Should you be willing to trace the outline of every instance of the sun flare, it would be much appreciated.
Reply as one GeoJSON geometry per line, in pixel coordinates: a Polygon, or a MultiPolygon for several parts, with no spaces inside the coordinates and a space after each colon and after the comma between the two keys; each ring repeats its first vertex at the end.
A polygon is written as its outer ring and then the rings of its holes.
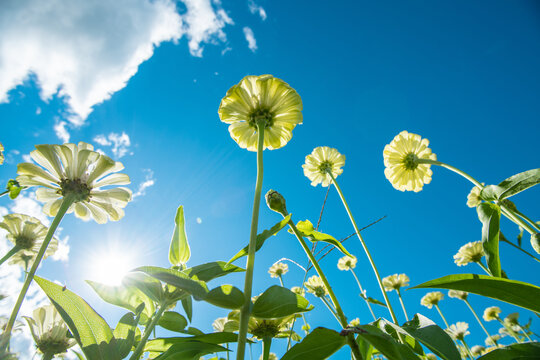
{"type": "Polygon", "coordinates": [[[124,276],[131,270],[136,267],[134,257],[129,253],[117,251],[110,252],[105,252],[97,253],[94,258],[93,267],[89,271],[90,275],[87,277],[91,280],[101,283],[115,286],[121,284],[124,276]]]}

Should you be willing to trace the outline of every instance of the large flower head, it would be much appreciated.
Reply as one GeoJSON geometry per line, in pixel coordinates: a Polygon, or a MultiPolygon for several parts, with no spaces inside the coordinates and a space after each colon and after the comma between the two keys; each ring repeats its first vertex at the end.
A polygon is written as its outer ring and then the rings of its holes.
{"type": "Polygon", "coordinates": [[[448,295],[449,297],[463,300],[467,300],[468,295],[469,293],[464,291],[454,290],[449,290],[448,295]]]}
{"type": "Polygon", "coordinates": [[[385,146],[383,154],[385,169],[385,176],[391,183],[394,188],[403,191],[411,191],[418,192],[422,190],[423,185],[431,182],[431,178],[432,172],[430,168],[431,164],[420,163],[418,159],[425,159],[436,160],[436,156],[428,146],[430,142],[426,139],[422,139],[419,135],[402,131],[393,139],[391,143],[385,146]]]}
{"type": "Polygon", "coordinates": [[[501,313],[501,309],[500,308],[496,306],[492,306],[485,309],[483,315],[484,320],[487,321],[498,320],[499,318],[499,314],[501,313]]]}
{"type": "Polygon", "coordinates": [[[221,121],[229,124],[229,131],[232,137],[240,147],[245,148],[250,151],[256,151],[258,139],[257,130],[258,126],[264,126],[264,149],[268,148],[272,150],[283,147],[292,137],[292,131],[296,125],[302,123],[302,101],[297,92],[284,81],[269,75],[245,76],[240,82],[229,89],[226,95],[222,100],[218,111],[221,121]]]}
{"type": "Polygon", "coordinates": [[[270,267],[268,272],[272,278],[278,278],[288,272],[288,265],[284,263],[279,262],[274,264],[270,267]]]}
{"type": "Polygon", "coordinates": [[[325,146],[321,146],[314,149],[311,154],[306,156],[304,165],[302,165],[305,176],[312,180],[311,185],[314,186],[321,184],[324,188],[330,185],[332,181],[332,176],[335,178],[343,172],[342,168],[345,164],[345,156],[339,153],[336,149],[325,146]]]}
{"type": "Polygon", "coordinates": [[[468,330],[469,325],[465,322],[457,322],[456,324],[452,324],[448,329],[446,329],[447,333],[455,340],[463,340],[465,336],[471,334],[468,330]]]}
{"type": "MultiPolygon", "coordinates": [[[[6,215],[0,223],[0,227],[7,231],[6,237],[20,250],[10,259],[10,264],[18,264],[27,267],[31,266],[48,232],[48,228],[41,223],[38,219],[27,215],[14,213],[6,215]]],[[[44,258],[52,255],[57,251],[58,241],[54,236],[44,254],[44,258]]]]}
{"type": "Polygon", "coordinates": [[[325,285],[321,278],[316,275],[313,276],[312,275],[304,285],[308,292],[318,297],[323,297],[328,294],[328,292],[325,285]]]}
{"type": "Polygon", "coordinates": [[[437,291],[435,292],[430,292],[425,295],[421,300],[421,305],[425,306],[430,309],[435,305],[436,306],[438,305],[439,301],[440,301],[444,298],[444,294],[441,292],[437,291]]]}
{"type": "Polygon", "coordinates": [[[454,262],[459,266],[464,266],[472,262],[480,262],[482,257],[484,256],[484,251],[481,240],[474,242],[470,242],[464,245],[459,249],[457,254],[454,255],[454,262]]]}
{"type": "Polygon", "coordinates": [[[27,321],[38,350],[44,354],[50,354],[54,355],[63,353],[76,344],[76,342],[74,338],[68,336],[68,328],[67,326],[53,305],[47,305],[38,308],[33,311],[33,317],[24,317],[27,321]]]}
{"type": "Polygon", "coordinates": [[[356,267],[357,259],[358,258],[354,257],[347,255],[339,259],[337,266],[339,270],[346,271],[353,269],[356,267]]]}
{"type": "Polygon", "coordinates": [[[21,186],[42,186],[36,192],[37,199],[45,203],[43,210],[48,216],[56,216],[65,196],[74,197],[74,203],[68,208],[68,213],[74,212],[77,217],[86,220],[92,218],[99,223],[105,223],[109,219],[115,221],[121,219],[124,215],[123,209],[131,199],[131,190],[121,187],[103,189],[101,187],[130,184],[129,178],[126,174],[116,173],[124,168],[122,164],[108,157],[93,150],[93,146],[81,141],[78,145],[67,143],[63,145],[37,145],[35,150],[30,153],[33,160],[40,166],[30,163],[22,163],[18,165],[18,175],[17,180],[21,186]]]}
{"type": "Polygon", "coordinates": [[[398,290],[402,287],[408,286],[410,281],[409,277],[405,274],[394,274],[383,278],[382,283],[386,291],[398,290]]]}

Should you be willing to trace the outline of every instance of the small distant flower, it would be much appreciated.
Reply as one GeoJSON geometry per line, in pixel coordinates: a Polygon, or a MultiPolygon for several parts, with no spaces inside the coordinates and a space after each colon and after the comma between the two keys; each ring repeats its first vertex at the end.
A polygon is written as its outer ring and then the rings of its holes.
{"type": "MultiPolygon", "coordinates": [[[[40,249],[49,229],[41,223],[37,218],[22,214],[7,214],[0,223],[0,227],[7,231],[6,237],[20,250],[10,258],[10,264],[18,264],[24,267],[31,266],[40,249]]],[[[44,258],[52,255],[56,252],[58,244],[58,240],[53,236],[44,255],[44,258]]]]}
{"type": "Polygon", "coordinates": [[[459,266],[464,266],[472,262],[476,262],[477,263],[481,262],[481,259],[484,254],[484,250],[481,241],[477,241],[475,242],[470,242],[464,245],[459,249],[457,254],[454,255],[454,262],[459,266]]]}
{"type": "Polygon", "coordinates": [[[468,296],[469,293],[464,291],[454,290],[449,290],[448,295],[449,297],[453,298],[457,298],[462,300],[466,300],[468,296]]]}
{"type": "Polygon", "coordinates": [[[485,347],[480,345],[476,345],[471,347],[471,351],[472,355],[477,356],[478,356],[482,355],[485,350],[485,347]]]}
{"type": "Polygon", "coordinates": [[[292,292],[298,295],[305,297],[305,289],[302,287],[294,286],[296,287],[292,287],[291,290],[292,292]]]}
{"type": "Polygon", "coordinates": [[[486,321],[498,320],[499,318],[499,314],[501,313],[501,309],[500,308],[496,306],[492,306],[485,309],[483,315],[483,319],[486,321]]]}
{"type": "Polygon", "coordinates": [[[346,271],[353,269],[356,267],[357,259],[356,257],[352,257],[347,255],[339,259],[338,264],[337,266],[339,270],[346,271]]]}
{"type": "Polygon", "coordinates": [[[405,287],[409,285],[409,281],[410,281],[409,277],[405,274],[394,274],[383,278],[382,282],[384,287],[386,291],[398,290],[402,287],[405,287]]]}
{"type": "Polygon", "coordinates": [[[284,263],[279,262],[274,264],[270,267],[268,272],[272,278],[278,278],[288,272],[288,265],[284,263]]]}
{"type": "Polygon", "coordinates": [[[437,360],[437,359],[436,355],[432,353],[429,353],[425,355],[425,359],[428,360],[437,360]]]}
{"type": "Polygon", "coordinates": [[[492,335],[486,338],[485,341],[486,346],[496,346],[497,344],[495,342],[501,339],[501,336],[497,334],[496,335],[492,335]]]}
{"type": "Polygon", "coordinates": [[[250,151],[256,151],[258,139],[257,130],[258,122],[264,126],[264,149],[268,148],[272,150],[283,147],[292,137],[292,131],[296,125],[302,123],[302,101],[297,92],[284,81],[269,75],[247,76],[228,90],[219,107],[218,113],[222,122],[229,124],[229,131],[231,136],[241,148],[245,148],[250,151]]]}
{"type": "Polygon", "coordinates": [[[311,328],[310,325],[306,323],[307,324],[302,325],[301,329],[307,334],[307,332],[308,334],[311,328]]]}
{"type": "Polygon", "coordinates": [[[323,282],[320,277],[319,277],[315,275],[311,277],[310,277],[306,283],[304,284],[308,292],[318,297],[323,297],[328,294],[328,292],[323,282]]]}
{"type": "Polygon", "coordinates": [[[510,326],[514,326],[519,325],[518,318],[519,320],[519,313],[515,312],[516,313],[511,313],[506,316],[504,320],[504,323],[510,326]]]}
{"type": "Polygon", "coordinates": [[[225,330],[225,324],[227,323],[228,319],[225,317],[219,317],[221,318],[217,318],[212,324],[212,326],[215,332],[224,332],[225,330]]]}
{"type": "Polygon", "coordinates": [[[68,337],[68,328],[67,326],[53,305],[48,305],[37,308],[33,312],[33,318],[25,317],[29,326],[37,348],[41,353],[54,355],[63,353],[76,344],[76,340],[72,337],[68,337]]]}
{"type": "Polygon", "coordinates": [[[312,186],[316,186],[320,184],[324,187],[330,186],[332,179],[329,173],[335,178],[343,172],[342,168],[345,164],[345,156],[339,153],[336,149],[325,146],[321,146],[314,149],[311,154],[306,156],[305,160],[305,164],[302,165],[305,176],[309,178],[312,186]]]}
{"type": "Polygon", "coordinates": [[[421,300],[421,305],[425,306],[430,309],[435,305],[435,306],[444,298],[444,294],[441,292],[435,291],[437,292],[430,292],[425,295],[421,300]]]}
{"type": "Polygon", "coordinates": [[[356,319],[351,320],[348,325],[350,327],[355,327],[360,325],[360,322],[359,318],[354,318],[356,319]]]}
{"type": "Polygon", "coordinates": [[[385,169],[385,176],[391,183],[393,187],[401,191],[411,191],[418,192],[422,190],[423,185],[431,182],[431,177],[432,173],[430,164],[420,163],[418,159],[425,159],[436,160],[436,156],[428,146],[430,142],[426,139],[422,139],[419,135],[402,131],[393,139],[391,143],[385,146],[383,154],[385,169]]]}
{"type": "Polygon", "coordinates": [[[22,163],[18,165],[18,175],[17,180],[21,186],[41,186],[36,192],[37,199],[45,203],[43,207],[44,213],[50,216],[55,216],[58,212],[64,197],[69,195],[75,199],[67,212],[70,213],[74,211],[76,216],[84,220],[92,218],[98,223],[106,223],[108,219],[115,221],[120,219],[125,215],[123,209],[131,199],[131,190],[121,187],[102,189],[102,187],[113,185],[123,185],[131,183],[127,174],[116,173],[124,168],[122,164],[93,150],[93,146],[80,141],[78,145],[67,143],[63,145],[36,145],[36,150],[32,151],[30,155],[39,166],[32,163],[22,163]]]}
{"type": "Polygon", "coordinates": [[[476,186],[471,189],[471,190],[467,197],[467,206],[471,208],[474,208],[478,206],[482,201],[481,197],[480,199],[480,195],[481,189],[476,186]]]}
{"type": "Polygon", "coordinates": [[[447,333],[455,340],[463,340],[465,336],[471,334],[468,330],[469,325],[467,323],[463,322],[457,322],[456,324],[452,324],[448,329],[446,329],[447,333]]]}
{"type": "Polygon", "coordinates": [[[4,160],[4,156],[3,154],[4,148],[1,142],[0,145],[0,165],[3,164],[4,160]]]}
{"type": "MultiPolygon", "coordinates": [[[[276,354],[274,353],[269,353],[268,360],[278,360],[278,358],[276,354]]],[[[259,360],[263,360],[264,354],[261,354],[261,357],[260,355],[259,360]]]]}

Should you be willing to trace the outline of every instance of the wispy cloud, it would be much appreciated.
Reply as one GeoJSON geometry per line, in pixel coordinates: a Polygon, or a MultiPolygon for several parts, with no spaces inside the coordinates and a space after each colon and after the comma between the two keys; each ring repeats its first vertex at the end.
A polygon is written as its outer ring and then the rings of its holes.
{"type": "Polygon", "coordinates": [[[257,4],[252,0],[249,0],[248,2],[248,6],[250,11],[252,14],[256,14],[256,13],[260,16],[263,21],[266,20],[267,16],[266,12],[263,7],[257,4]]]}
{"type": "Polygon", "coordinates": [[[150,169],[144,169],[145,174],[146,172],[145,179],[143,182],[139,184],[137,191],[131,196],[134,198],[146,195],[146,189],[155,185],[156,180],[154,177],[154,172],[150,169]]]}
{"type": "Polygon", "coordinates": [[[66,121],[57,121],[53,128],[54,131],[56,135],[61,141],[65,143],[69,142],[70,138],[70,135],[67,129],[67,125],[68,125],[66,121]]]}
{"type": "Polygon", "coordinates": [[[253,32],[251,28],[247,27],[244,27],[243,30],[247,43],[248,41],[248,46],[251,51],[254,52],[257,50],[257,46],[255,37],[253,32]]]}
{"type": "Polygon", "coordinates": [[[119,159],[128,154],[129,149],[131,145],[130,137],[124,132],[120,134],[112,132],[106,136],[102,134],[98,135],[94,137],[93,141],[102,146],[109,146],[113,148],[111,150],[115,158],[119,159]]]}

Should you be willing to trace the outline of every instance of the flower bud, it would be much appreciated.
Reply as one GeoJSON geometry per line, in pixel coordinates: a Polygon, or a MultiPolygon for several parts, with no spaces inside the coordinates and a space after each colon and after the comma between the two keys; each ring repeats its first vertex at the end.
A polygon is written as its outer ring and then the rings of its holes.
{"type": "Polygon", "coordinates": [[[281,194],[276,191],[272,190],[269,190],[266,194],[265,196],[267,205],[270,209],[283,215],[285,217],[288,213],[286,207],[286,203],[285,199],[281,194]]]}
{"type": "Polygon", "coordinates": [[[539,255],[540,253],[540,232],[539,234],[538,232],[532,235],[531,234],[531,239],[530,241],[533,248],[539,255]]]}

